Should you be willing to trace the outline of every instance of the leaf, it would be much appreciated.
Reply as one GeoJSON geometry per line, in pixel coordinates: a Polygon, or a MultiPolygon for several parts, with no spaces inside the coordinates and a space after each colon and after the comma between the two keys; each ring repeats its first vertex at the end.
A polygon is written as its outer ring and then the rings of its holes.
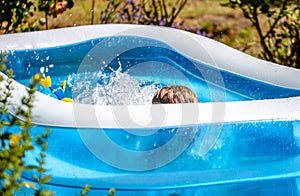
{"type": "Polygon", "coordinates": [[[51,180],[51,176],[49,175],[42,177],[41,182],[42,184],[46,184],[47,183],[51,180]]]}
{"type": "Polygon", "coordinates": [[[263,4],[261,8],[260,9],[263,14],[265,14],[269,12],[270,6],[267,4],[263,4]]]}
{"type": "Polygon", "coordinates": [[[41,195],[44,196],[50,196],[55,195],[55,192],[53,191],[47,190],[43,189],[45,190],[42,190],[41,195]]]}
{"type": "Polygon", "coordinates": [[[29,182],[20,182],[20,185],[26,188],[31,188],[35,190],[38,188],[36,186],[35,183],[29,182]]]}
{"type": "Polygon", "coordinates": [[[87,194],[90,190],[90,185],[85,185],[82,191],[81,192],[81,196],[83,196],[87,194]]]}

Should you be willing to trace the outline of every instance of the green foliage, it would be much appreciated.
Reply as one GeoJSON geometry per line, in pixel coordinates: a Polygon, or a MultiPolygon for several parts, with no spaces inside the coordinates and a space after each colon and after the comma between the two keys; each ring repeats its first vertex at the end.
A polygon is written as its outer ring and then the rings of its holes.
{"type": "Polygon", "coordinates": [[[90,186],[89,185],[85,185],[78,196],[83,196],[87,195],[90,190],[90,186]]]}
{"type": "Polygon", "coordinates": [[[39,0],[38,3],[38,7],[39,11],[41,11],[45,12],[49,15],[52,15],[53,17],[57,17],[57,14],[60,14],[64,12],[67,8],[69,9],[73,7],[74,3],[72,0],[39,0]]]}
{"type": "Polygon", "coordinates": [[[55,192],[48,190],[45,188],[45,184],[49,182],[51,180],[51,176],[44,173],[48,171],[44,168],[45,162],[46,152],[48,148],[48,142],[47,142],[50,131],[48,128],[40,137],[40,135],[36,136],[36,142],[38,146],[40,146],[41,149],[39,153],[39,157],[36,158],[37,163],[38,161],[38,165],[36,168],[37,172],[38,171],[37,175],[35,175],[33,176],[39,187],[40,188],[34,190],[36,191],[35,195],[43,196],[46,195],[54,195],[55,192]]]}
{"type": "Polygon", "coordinates": [[[1,143],[0,150],[0,195],[5,196],[14,195],[15,191],[20,191],[22,187],[31,188],[35,191],[35,195],[52,195],[54,194],[43,186],[52,178],[44,173],[47,171],[44,167],[45,159],[45,152],[47,149],[47,138],[49,134],[49,130],[46,130],[41,136],[37,136],[36,140],[32,140],[30,132],[32,125],[31,120],[34,97],[37,82],[36,77],[31,80],[30,86],[27,90],[27,95],[20,98],[20,106],[13,105],[10,101],[13,95],[11,93],[13,89],[12,85],[13,77],[13,70],[7,70],[5,66],[5,52],[2,52],[0,64],[1,72],[5,72],[8,77],[0,77],[0,82],[1,86],[0,93],[0,143],[1,143]],[[27,165],[24,159],[27,153],[36,149],[34,148],[40,148],[40,153],[38,158],[37,156],[38,166],[27,165]],[[35,184],[21,180],[21,176],[24,171],[36,171],[37,175],[35,179],[40,187],[36,187],[35,184]],[[13,115],[10,113],[8,108],[12,108],[15,114],[13,115]],[[16,132],[16,127],[20,129],[16,132]]]}
{"type": "Polygon", "coordinates": [[[126,23],[135,24],[156,25],[167,26],[169,27],[174,26],[175,20],[183,8],[187,1],[188,0],[178,0],[172,3],[173,4],[169,4],[164,0],[143,0],[139,1],[131,0],[109,0],[105,10],[101,12],[100,23],[126,23]]]}
{"type": "Polygon", "coordinates": [[[299,31],[300,27],[300,7],[299,0],[228,0],[222,5],[234,8],[238,8],[242,10],[245,17],[251,21],[259,36],[261,45],[263,50],[260,56],[266,60],[296,68],[300,68],[300,35],[299,31]]]}
{"type": "Polygon", "coordinates": [[[33,15],[34,11],[34,3],[30,0],[1,0],[0,7],[0,30],[5,33],[15,32],[20,31],[26,31],[34,29],[34,27],[28,22],[29,18],[33,15]]]}
{"type": "MultiPolygon", "coordinates": [[[[108,0],[106,7],[100,14],[100,24],[114,23],[118,23],[151,25],[164,26],[182,29],[205,36],[209,36],[202,28],[201,26],[196,26],[191,28],[184,26],[184,20],[177,21],[178,16],[186,4],[188,0],[178,0],[174,1],[160,0],[108,0]]],[[[92,15],[91,23],[93,23],[93,13],[92,15]]]]}
{"type": "Polygon", "coordinates": [[[52,16],[52,17],[56,18],[58,14],[61,14],[67,10],[72,8],[74,4],[73,0],[39,0],[38,3],[38,7],[39,11],[41,11],[45,13],[45,19],[46,29],[48,29],[48,16],[52,16]]]}
{"type": "MultiPolygon", "coordinates": [[[[55,195],[55,192],[49,190],[44,186],[51,180],[51,176],[47,174],[47,170],[45,167],[46,152],[48,148],[48,139],[50,132],[47,128],[41,135],[37,135],[33,140],[30,130],[33,126],[31,121],[34,98],[35,98],[36,87],[42,77],[42,74],[37,74],[32,78],[26,95],[20,98],[20,105],[18,106],[11,103],[12,93],[13,88],[12,84],[14,75],[12,70],[8,70],[5,65],[6,59],[6,53],[2,51],[0,58],[0,71],[6,74],[8,77],[0,76],[0,196],[9,196],[14,195],[16,191],[21,191],[22,187],[33,190],[35,196],[55,195]],[[27,153],[34,152],[34,153],[38,152],[36,159],[37,165],[28,165],[25,161],[27,153]],[[26,171],[31,171],[33,174],[34,183],[21,180],[21,175],[26,171]],[[11,114],[12,110],[14,114],[11,114]]],[[[87,195],[90,189],[90,185],[86,185],[81,192],[80,196],[87,195]]]]}
{"type": "Polygon", "coordinates": [[[74,4],[73,0],[40,0],[35,4],[36,0],[0,0],[0,33],[9,33],[33,31],[39,30],[42,27],[39,25],[46,25],[46,29],[48,29],[48,16],[57,17],[58,14],[62,14],[64,12],[68,9],[72,8],[74,4]],[[37,7],[39,12],[40,11],[45,13],[45,20],[42,18],[37,18],[36,21],[33,17],[37,10],[37,7]]]}

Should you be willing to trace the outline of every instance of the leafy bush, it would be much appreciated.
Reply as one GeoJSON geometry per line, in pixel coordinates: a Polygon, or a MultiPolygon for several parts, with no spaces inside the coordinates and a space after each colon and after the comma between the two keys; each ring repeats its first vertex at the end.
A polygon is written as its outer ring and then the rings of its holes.
{"type": "Polygon", "coordinates": [[[23,31],[34,30],[34,27],[30,24],[28,20],[30,16],[32,16],[34,12],[34,3],[30,0],[1,0],[0,9],[0,32],[8,33],[12,32],[23,31]]]}
{"type": "Polygon", "coordinates": [[[266,60],[296,68],[300,68],[300,35],[299,31],[300,27],[300,7],[299,0],[229,0],[222,5],[241,9],[245,17],[250,20],[254,27],[255,27],[260,39],[260,44],[263,50],[259,56],[266,60]]]}
{"type": "Polygon", "coordinates": [[[56,18],[58,14],[60,14],[64,13],[67,9],[71,9],[72,8],[74,4],[73,0],[39,0],[38,3],[38,7],[39,11],[41,11],[45,13],[45,21],[46,29],[48,29],[48,16],[52,16],[52,17],[56,18]]]}
{"type": "Polygon", "coordinates": [[[1,0],[0,9],[0,33],[13,33],[18,32],[35,31],[40,29],[41,25],[45,25],[48,30],[48,16],[57,17],[58,14],[62,14],[64,12],[68,9],[72,8],[74,4],[73,0],[39,0],[37,6],[34,0],[1,0]],[[33,17],[37,10],[38,7],[38,11],[45,13],[45,18],[38,18],[34,21],[33,17]]]}
{"type": "Polygon", "coordinates": [[[188,0],[179,0],[169,9],[165,1],[166,0],[143,0],[138,3],[133,0],[119,1],[113,0],[109,0],[106,9],[101,14],[100,23],[129,23],[133,24],[158,25],[171,27],[175,25],[175,20],[178,15],[183,8],[187,1],[188,0]]]}
{"type": "Polygon", "coordinates": [[[30,81],[30,86],[27,90],[27,95],[20,98],[20,106],[14,105],[10,102],[12,95],[13,70],[7,70],[4,63],[5,61],[5,53],[2,52],[2,55],[0,63],[0,71],[6,73],[8,77],[6,78],[2,76],[0,78],[1,87],[0,92],[0,144],[0,195],[7,196],[14,195],[15,191],[19,191],[21,187],[29,187],[33,189],[36,195],[54,195],[52,191],[47,190],[44,186],[51,178],[50,176],[45,174],[46,170],[44,167],[45,161],[45,152],[47,149],[47,139],[50,131],[47,130],[33,140],[29,130],[32,126],[31,119],[34,97],[34,94],[36,90],[36,85],[38,81],[39,77],[35,77],[30,81]],[[37,149],[35,148],[39,148],[39,154],[37,158],[37,165],[28,165],[24,160],[27,153],[37,149]],[[34,184],[20,179],[23,172],[28,170],[35,171],[37,175],[34,175],[34,178],[39,186],[37,188],[34,184]],[[13,109],[15,114],[13,115],[9,112],[9,108],[13,109]],[[20,130],[16,131],[16,126],[20,130]],[[25,120],[20,120],[19,118],[23,119],[25,120]]]}
{"type": "Polygon", "coordinates": [[[205,36],[210,36],[205,32],[203,32],[200,26],[190,28],[184,26],[184,20],[178,21],[176,20],[179,14],[187,3],[187,0],[177,0],[176,2],[168,3],[164,0],[143,0],[139,1],[133,0],[108,0],[105,10],[101,12],[100,17],[100,23],[104,24],[111,23],[122,23],[133,24],[154,25],[171,27],[176,28],[181,28],[195,33],[204,35],[205,36]]]}

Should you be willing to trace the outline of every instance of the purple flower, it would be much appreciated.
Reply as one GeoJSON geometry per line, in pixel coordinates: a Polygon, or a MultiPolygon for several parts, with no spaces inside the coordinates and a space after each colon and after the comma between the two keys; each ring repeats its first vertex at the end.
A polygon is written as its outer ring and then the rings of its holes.
{"type": "Polygon", "coordinates": [[[182,26],[183,25],[185,21],[183,20],[179,22],[181,23],[178,24],[178,26],[182,26]]]}
{"type": "Polygon", "coordinates": [[[159,23],[160,26],[165,26],[166,22],[164,21],[160,21],[160,25],[159,23]]]}
{"type": "Polygon", "coordinates": [[[127,0],[126,4],[127,3],[128,4],[135,5],[135,4],[134,0],[127,0]]]}
{"type": "Polygon", "coordinates": [[[139,13],[137,12],[135,12],[133,18],[134,16],[134,20],[137,20],[139,17],[139,13]]]}

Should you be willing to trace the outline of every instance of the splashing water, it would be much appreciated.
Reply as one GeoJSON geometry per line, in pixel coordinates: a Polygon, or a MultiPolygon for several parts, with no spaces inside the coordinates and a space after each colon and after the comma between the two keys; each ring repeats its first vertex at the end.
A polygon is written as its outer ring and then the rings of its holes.
{"type": "Polygon", "coordinates": [[[115,71],[110,72],[109,74],[103,73],[100,71],[98,72],[79,74],[70,77],[74,79],[74,83],[72,88],[73,98],[75,102],[88,104],[99,105],[144,105],[152,103],[152,98],[155,92],[159,89],[161,85],[157,82],[148,83],[145,81],[138,80],[133,78],[126,72],[121,72],[121,67],[115,71]]]}

